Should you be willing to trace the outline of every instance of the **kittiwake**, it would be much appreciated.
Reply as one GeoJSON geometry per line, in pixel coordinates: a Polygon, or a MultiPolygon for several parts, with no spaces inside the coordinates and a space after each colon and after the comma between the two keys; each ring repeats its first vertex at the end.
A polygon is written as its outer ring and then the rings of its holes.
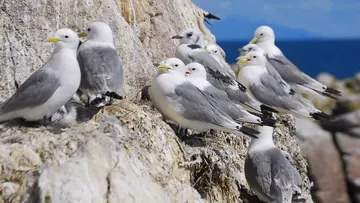
{"type": "Polygon", "coordinates": [[[181,44],[196,44],[202,47],[202,48],[206,46],[209,42],[207,42],[204,38],[203,34],[198,30],[194,28],[190,28],[185,30],[179,35],[176,35],[171,38],[174,39],[179,39],[181,44]]]}
{"type": "Polygon", "coordinates": [[[123,98],[117,94],[120,92],[124,79],[122,62],[116,51],[113,40],[113,35],[110,26],[102,22],[93,22],[87,28],[86,33],[80,33],[79,36],[83,37],[87,37],[87,40],[80,45],[78,53],[78,59],[82,75],[81,80],[80,89],[82,93],[89,97],[89,103],[94,106],[103,106],[112,103],[112,99],[121,99],[123,98]]]}
{"type": "Polygon", "coordinates": [[[248,112],[239,105],[230,100],[225,92],[216,88],[210,83],[206,80],[207,74],[206,70],[201,64],[197,63],[190,63],[186,66],[187,70],[186,75],[186,79],[198,88],[207,99],[211,103],[224,112],[237,122],[244,122],[256,124],[261,125],[266,125],[275,126],[275,120],[271,119],[263,119],[248,112]]]}
{"type": "Polygon", "coordinates": [[[283,113],[289,113],[319,120],[326,120],[330,119],[330,116],[326,114],[315,108],[311,102],[307,100],[297,93],[290,90],[281,84],[285,81],[279,81],[269,74],[266,68],[266,59],[261,51],[253,51],[244,56],[239,58],[239,62],[242,62],[248,64],[243,68],[239,71],[239,80],[248,88],[250,93],[254,96],[254,98],[266,105],[273,107],[283,113]]]}
{"type": "Polygon", "coordinates": [[[298,85],[312,90],[318,93],[331,98],[336,99],[337,96],[341,96],[341,92],[335,89],[326,86],[317,81],[304,73],[293,64],[290,60],[286,58],[282,51],[275,45],[275,35],[273,29],[268,26],[261,26],[255,30],[253,41],[252,39],[249,44],[255,43],[265,51],[267,55],[269,61],[274,67],[285,81],[291,85],[298,85]]]}
{"type": "Polygon", "coordinates": [[[198,132],[204,132],[211,129],[235,133],[240,131],[247,135],[255,137],[257,131],[252,130],[251,128],[245,127],[237,123],[211,103],[207,101],[205,97],[198,88],[188,81],[185,77],[186,68],[184,63],[179,59],[175,58],[171,58],[164,61],[164,63],[157,68],[165,73],[159,74],[153,80],[150,88],[149,89],[150,98],[157,109],[167,118],[177,123],[182,127],[194,130],[198,132]]]}
{"type": "MultiPolygon", "coordinates": [[[[295,94],[295,90],[285,81],[283,80],[281,76],[273,66],[267,59],[266,61],[266,68],[268,73],[284,88],[286,92],[290,92],[291,94],[295,94]]],[[[267,55],[264,50],[255,44],[248,44],[241,49],[241,55],[239,56],[244,56],[250,52],[258,52],[266,57],[267,55]]],[[[240,70],[245,66],[248,64],[244,63],[238,63],[239,69],[240,70]]],[[[238,75],[237,78],[239,78],[238,75]]]]}
{"type": "Polygon", "coordinates": [[[221,20],[220,18],[216,16],[211,13],[210,13],[199,7],[198,7],[201,11],[203,14],[205,19],[203,20],[210,25],[212,24],[207,20],[215,19],[216,20],[221,20]]]}
{"type": "Polygon", "coordinates": [[[281,152],[274,144],[272,136],[274,128],[265,126],[258,126],[257,128],[260,132],[257,139],[252,139],[245,160],[245,177],[251,189],[258,197],[261,201],[269,203],[291,203],[295,196],[298,200],[302,192],[302,182],[300,174],[290,163],[281,152]]]}
{"type": "Polygon", "coordinates": [[[193,62],[201,63],[205,68],[207,72],[207,79],[212,85],[221,90],[225,91],[230,99],[235,102],[240,103],[253,110],[261,112],[277,112],[277,111],[266,106],[257,101],[247,94],[246,87],[237,81],[233,73],[229,70],[223,67],[208,53],[204,49],[198,45],[194,44],[180,44],[177,48],[175,56],[180,59],[186,64],[193,62]]]}
{"type": "Polygon", "coordinates": [[[51,37],[46,41],[56,43],[56,47],[47,62],[30,76],[17,90],[11,97],[0,105],[0,122],[2,122],[18,118],[22,118],[27,121],[40,121],[51,116],[67,102],[69,101],[79,87],[81,76],[79,65],[76,57],[76,53],[79,42],[79,39],[76,33],[69,29],[61,29],[56,32],[54,37],[51,37]]]}

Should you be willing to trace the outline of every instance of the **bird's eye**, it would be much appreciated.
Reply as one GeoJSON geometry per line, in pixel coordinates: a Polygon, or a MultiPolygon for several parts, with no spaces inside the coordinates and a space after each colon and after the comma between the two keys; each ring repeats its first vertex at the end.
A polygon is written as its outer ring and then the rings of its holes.
{"type": "Polygon", "coordinates": [[[216,53],[219,51],[214,51],[216,53]]]}
{"type": "Polygon", "coordinates": [[[89,28],[86,30],[89,32],[92,30],[89,28]]]}
{"type": "Polygon", "coordinates": [[[69,38],[69,36],[65,35],[65,38],[69,38]]]}
{"type": "Polygon", "coordinates": [[[190,33],[187,34],[187,37],[190,37],[194,34],[190,32],[190,33]]]}
{"type": "Polygon", "coordinates": [[[253,58],[256,58],[256,56],[253,56],[253,58]]]}
{"type": "Polygon", "coordinates": [[[193,68],[191,69],[194,71],[197,69],[193,68]]]}
{"type": "Polygon", "coordinates": [[[178,64],[173,65],[176,67],[178,67],[178,64]]]}
{"type": "Polygon", "coordinates": [[[253,48],[249,48],[249,51],[253,50],[251,49],[253,48]]]}
{"type": "Polygon", "coordinates": [[[263,33],[261,33],[260,36],[263,36],[263,33]]]}

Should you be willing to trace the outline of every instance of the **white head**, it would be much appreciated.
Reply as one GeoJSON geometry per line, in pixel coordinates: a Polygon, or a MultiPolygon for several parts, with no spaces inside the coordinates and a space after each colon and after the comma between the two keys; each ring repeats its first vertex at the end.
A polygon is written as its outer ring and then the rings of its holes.
{"type": "Polygon", "coordinates": [[[105,23],[101,22],[92,22],[86,29],[85,34],[80,34],[81,37],[86,36],[87,36],[88,40],[91,40],[96,41],[109,43],[113,44],[113,35],[110,26],[105,23]]]}
{"type": "Polygon", "coordinates": [[[56,49],[68,48],[69,49],[77,49],[80,42],[78,35],[73,31],[71,29],[63,28],[65,29],[61,29],[56,32],[54,37],[50,37],[46,40],[49,42],[52,42],[57,44],[57,48],[56,49]]]}
{"type": "Polygon", "coordinates": [[[251,51],[257,51],[262,50],[264,53],[264,50],[255,44],[248,44],[246,45],[240,49],[241,55],[242,56],[244,56],[251,51]]]}
{"type": "Polygon", "coordinates": [[[250,41],[250,45],[252,43],[259,43],[266,42],[275,43],[275,36],[274,32],[272,28],[268,26],[260,26],[260,27],[256,29],[253,40],[250,41]]]}
{"type": "Polygon", "coordinates": [[[207,73],[203,65],[202,65],[198,63],[188,63],[190,64],[186,65],[187,69],[186,76],[189,77],[195,77],[199,78],[206,79],[207,75],[207,73]]]}
{"type": "Polygon", "coordinates": [[[247,65],[260,66],[265,67],[267,60],[263,52],[264,51],[257,50],[259,51],[252,51],[248,53],[244,56],[239,57],[238,60],[239,60],[238,63],[243,63],[247,65]]]}
{"type": "Polygon", "coordinates": [[[209,43],[211,44],[209,44],[205,47],[205,51],[206,51],[211,54],[215,56],[219,57],[219,59],[223,58],[221,54],[220,48],[217,45],[213,44],[209,43]]]}
{"type": "Polygon", "coordinates": [[[183,44],[197,44],[201,46],[204,46],[204,41],[203,36],[201,32],[194,28],[189,28],[191,29],[187,29],[184,31],[179,35],[173,36],[172,39],[179,39],[182,45],[183,44]]]}
{"type": "Polygon", "coordinates": [[[185,65],[180,59],[176,58],[168,58],[160,63],[160,64],[157,68],[159,71],[169,73],[175,73],[180,74],[184,76],[185,76],[185,71],[186,73],[187,69],[185,65]]]}

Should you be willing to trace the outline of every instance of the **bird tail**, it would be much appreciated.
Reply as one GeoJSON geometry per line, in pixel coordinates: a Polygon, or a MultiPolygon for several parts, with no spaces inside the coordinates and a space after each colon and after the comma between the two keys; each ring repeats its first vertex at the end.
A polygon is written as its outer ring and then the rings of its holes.
{"type": "Polygon", "coordinates": [[[325,113],[320,111],[321,112],[311,113],[310,112],[310,116],[314,119],[317,120],[321,120],[326,121],[333,119],[331,118],[333,117],[325,113]]]}
{"type": "Polygon", "coordinates": [[[314,81],[314,83],[309,84],[303,86],[305,86],[310,89],[322,95],[333,99],[338,100],[337,96],[338,97],[342,96],[341,92],[333,88],[325,86],[320,83],[316,81],[314,81]]]}
{"type": "Polygon", "coordinates": [[[275,127],[276,125],[276,120],[272,118],[272,115],[270,114],[263,114],[257,113],[250,111],[248,112],[256,116],[261,118],[261,120],[260,125],[265,126],[275,127]]]}
{"type": "Polygon", "coordinates": [[[261,133],[260,132],[252,128],[244,126],[242,126],[238,128],[238,131],[243,133],[244,134],[253,138],[258,138],[257,135],[261,133]]]}
{"type": "Polygon", "coordinates": [[[271,115],[271,113],[278,113],[280,112],[275,109],[268,106],[261,104],[263,105],[260,105],[261,112],[265,115],[271,115]]]}
{"type": "Polygon", "coordinates": [[[205,14],[204,12],[204,14],[205,18],[210,19],[211,19],[221,20],[222,19],[210,13],[205,14]]]}
{"type": "Polygon", "coordinates": [[[265,117],[262,118],[262,123],[260,123],[264,126],[275,127],[276,125],[276,120],[271,118],[265,117]]]}

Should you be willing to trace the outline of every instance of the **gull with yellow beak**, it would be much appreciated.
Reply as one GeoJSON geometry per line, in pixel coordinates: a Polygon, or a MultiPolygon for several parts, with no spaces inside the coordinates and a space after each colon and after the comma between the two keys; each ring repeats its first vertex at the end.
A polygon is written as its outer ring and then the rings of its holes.
{"type": "Polygon", "coordinates": [[[231,117],[234,120],[238,122],[243,122],[255,124],[260,125],[264,125],[275,126],[275,120],[268,118],[261,118],[248,112],[244,108],[230,100],[227,95],[224,91],[218,89],[209,83],[206,79],[207,74],[205,68],[201,64],[197,63],[191,63],[186,65],[187,69],[186,75],[186,79],[196,86],[207,99],[211,103],[231,117]]]}
{"type": "Polygon", "coordinates": [[[81,80],[79,65],[76,57],[79,39],[76,33],[69,29],[60,29],[55,33],[55,37],[51,37],[46,41],[56,43],[56,47],[47,62],[30,76],[17,90],[11,97],[0,105],[0,122],[8,121],[17,118],[21,118],[27,121],[41,121],[45,118],[49,118],[58,110],[69,101],[76,92],[79,86],[81,80]]]}
{"type": "Polygon", "coordinates": [[[245,67],[242,68],[239,73],[239,80],[247,87],[252,96],[260,102],[270,106],[276,109],[282,113],[289,113],[302,116],[319,120],[326,120],[330,119],[330,116],[322,112],[314,107],[311,102],[307,100],[300,95],[294,92],[288,91],[288,89],[286,88],[273,77],[269,74],[266,68],[266,59],[263,53],[259,51],[253,51],[244,56],[240,57],[239,60],[240,63],[246,63],[245,67]]]}
{"type": "Polygon", "coordinates": [[[195,44],[180,44],[177,48],[175,56],[180,59],[186,64],[193,62],[201,63],[205,68],[207,72],[207,80],[214,86],[220,90],[225,91],[230,99],[234,102],[242,105],[249,110],[254,110],[260,112],[276,112],[276,110],[266,106],[257,101],[248,94],[246,88],[240,83],[236,79],[233,72],[225,68],[215,59],[200,46],[195,44]]]}
{"type": "Polygon", "coordinates": [[[268,26],[261,26],[257,28],[254,34],[254,38],[250,42],[250,44],[256,44],[264,50],[267,55],[267,58],[270,64],[272,64],[277,71],[286,82],[293,86],[301,89],[304,88],[312,90],[322,95],[335,99],[339,96],[341,96],[341,92],[335,89],[326,86],[317,81],[306,74],[296,67],[290,60],[286,58],[282,51],[275,45],[275,34],[273,29],[268,26]]]}
{"type": "Polygon", "coordinates": [[[185,64],[179,59],[175,58],[171,58],[166,60],[158,67],[159,71],[164,72],[153,79],[151,86],[149,90],[150,97],[157,110],[167,118],[179,124],[182,128],[191,129],[201,133],[211,129],[234,133],[241,132],[249,136],[256,137],[257,131],[255,131],[251,128],[245,127],[235,121],[229,116],[218,108],[205,97],[198,88],[191,83],[185,78],[186,68],[185,64]]]}
{"type": "Polygon", "coordinates": [[[98,107],[104,106],[112,103],[112,99],[123,99],[118,93],[121,89],[124,80],[122,63],[120,58],[117,53],[113,40],[113,35],[110,26],[102,22],[93,22],[87,28],[86,33],[80,33],[79,37],[87,37],[87,40],[80,45],[78,53],[78,59],[81,71],[81,80],[80,89],[82,93],[88,96],[90,105],[98,107]]]}
{"type": "MultiPolygon", "coordinates": [[[[283,80],[281,76],[273,66],[267,59],[266,61],[266,67],[267,71],[279,84],[281,86],[285,89],[283,90],[290,93],[288,94],[295,94],[295,92],[289,84],[283,80]]],[[[238,61],[241,57],[242,56],[244,56],[250,52],[257,52],[264,55],[265,57],[267,56],[264,50],[255,44],[249,44],[245,46],[241,49],[241,55],[241,56],[237,58],[238,61]]],[[[238,64],[239,72],[245,65],[246,67],[247,63],[240,63],[242,62],[236,64],[238,64]]],[[[237,74],[238,81],[240,81],[239,79],[239,75],[237,74]]]]}

